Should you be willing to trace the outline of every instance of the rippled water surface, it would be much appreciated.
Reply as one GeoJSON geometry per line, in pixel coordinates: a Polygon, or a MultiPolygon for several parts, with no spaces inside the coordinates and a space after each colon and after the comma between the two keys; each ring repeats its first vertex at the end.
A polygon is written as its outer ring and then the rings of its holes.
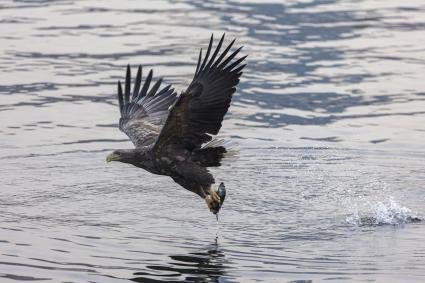
{"type": "Polygon", "coordinates": [[[422,220],[425,216],[425,80],[425,4],[421,1],[335,1],[331,0],[169,1],[59,1],[1,0],[0,9],[0,281],[83,282],[299,282],[425,282],[425,229],[422,220]],[[199,47],[206,46],[211,32],[237,38],[248,56],[248,64],[221,134],[238,142],[241,148],[240,159],[213,170],[217,180],[226,182],[228,193],[218,223],[200,198],[179,187],[169,178],[156,176],[124,164],[105,164],[105,156],[113,149],[133,146],[117,128],[118,112],[115,95],[116,81],[123,78],[126,64],[142,64],[182,91],[189,83],[194,71],[199,47]]]}

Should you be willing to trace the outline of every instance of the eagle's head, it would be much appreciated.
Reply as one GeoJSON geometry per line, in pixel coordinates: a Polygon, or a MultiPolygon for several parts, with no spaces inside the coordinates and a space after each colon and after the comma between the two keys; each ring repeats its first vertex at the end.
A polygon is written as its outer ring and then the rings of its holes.
{"type": "Polygon", "coordinates": [[[109,154],[106,158],[106,162],[117,161],[118,161],[126,163],[130,163],[132,164],[136,162],[137,161],[137,157],[136,152],[134,149],[118,149],[120,150],[116,150],[109,154]]]}

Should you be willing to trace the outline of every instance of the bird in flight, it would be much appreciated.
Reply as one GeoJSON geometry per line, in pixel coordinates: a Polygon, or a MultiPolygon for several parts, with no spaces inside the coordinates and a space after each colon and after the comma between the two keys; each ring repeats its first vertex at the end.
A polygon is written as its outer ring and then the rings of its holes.
{"type": "Polygon", "coordinates": [[[128,65],[123,89],[120,80],[118,84],[118,100],[121,117],[119,121],[119,129],[127,135],[134,145],[134,149],[117,149],[107,156],[107,162],[118,161],[131,164],[155,174],[170,176],[173,180],[184,188],[195,193],[205,200],[211,212],[217,214],[223,203],[225,195],[225,188],[222,182],[216,191],[212,186],[215,182],[214,178],[207,168],[220,166],[222,159],[231,153],[226,141],[214,138],[221,128],[223,119],[229,108],[232,96],[235,92],[239,79],[246,64],[242,64],[247,56],[236,58],[242,47],[230,52],[235,39],[220,53],[224,39],[224,33],[213,51],[213,35],[211,38],[205,56],[200,52],[194,77],[187,89],[179,94],[169,85],[161,89],[162,78],[158,80],[151,86],[154,71],[150,70],[142,85],[142,66],[138,68],[133,88],[131,91],[131,71],[128,65]]]}

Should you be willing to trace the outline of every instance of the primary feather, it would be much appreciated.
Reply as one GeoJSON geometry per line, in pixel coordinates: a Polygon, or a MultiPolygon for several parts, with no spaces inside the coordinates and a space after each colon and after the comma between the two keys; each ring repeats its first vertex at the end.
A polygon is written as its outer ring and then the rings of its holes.
{"type": "Polygon", "coordinates": [[[172,141],[180,143],[189,150],[199,148],[202,144],[211,140],[211,135],[216,135],[221,128],[223,119],[229,108],[232,96],[235,91],[245,64],[241,65],[246,56],[231,62],[240,51],[242,47],[229,54],[229,52],[235,41],[231,42],[218,57],[224,38],[224,34],[217,45],[214,54],[210,57],[214,39],[212,35],[209,43],[205,57],[202,58],[202,48],[199,54],[196,71],[193,79],[186,91],[179,97],[170,84],[159,91],[162,82],[160,78],[149,90],[153,77],[152,69],[146,78],[140,91],[142,79],[142,66],[138,68],[133,90],[131,96],[131,73],[130,66],[127,66],[125,84],[123,93],[121,82],[118,82],[118,98],[121,115],[119,126],[122,131],[127,134],[136,147],[155,146],[160,149],[172,141]]]}
{"type": "Polygon", "coordinates": [[[232,96],[236,90],[236,86],[239,82],[239,78],[245,65],[240,65],[246,56],[242,57],[234,62],[229,64],[234,57],[238,54],[241,48],[238,49],[229,55],[229,51],[234,42],[234,39],[216,60],[224,39],[224,34],[220,40],[214,53],[208,62],[213,43],[213,37],[211,37],[206,54],[201,64],[202,54],[202,49],[201,49],[197,65],[197,70],[192,81],[187,89],[177,100],[169,115],[156,144],[156,148],[160,148],[165,146],[169,143],[178,143],[190,150],[200,148],[202,144],[211,140],[211,135],[216,135],[221,128],[223,119],[229,108],[232,96]]]}
{"type": "Polygon", "coordinates": [[[153,76],[153,71],[151,70],[143,85],[142,89],[139,93],[142,77],[142,67],[139,66],[134,86],[133,93],[130,100],[131,84],[131,71],[129,66],[127,66],[125,85],[125,90],[123,94],[121,82],[118,82],[118,97],[121,116],[119,123],[120,130],[127,134],[132,142],[137,147],[153,146],[165,122],[168,115],[168,108],[175,103],[177,96],[170,84],[159,91],[162,80],[158,80],[149,91],[149,87],[153,76]]]}

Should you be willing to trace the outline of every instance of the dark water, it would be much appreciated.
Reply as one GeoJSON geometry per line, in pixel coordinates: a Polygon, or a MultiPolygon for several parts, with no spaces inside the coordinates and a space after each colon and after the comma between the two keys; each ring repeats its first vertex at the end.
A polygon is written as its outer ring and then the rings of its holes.
{"type": "Polygon", "coordinates": [[[425,282],[425,228],[421,220],[425,215],[425,80],[425,6],[423,1],[335,1],[329,0],[295,1],[50,1],[1,0],[0,9],[0,282],[32,281],[49,282],[288,282],[425,282]],[[213,171],[217,180],[226,182],[228,194],[218,223],[201,199],[178,187],[169,178],[155,176],[123,164],[105,164],[105,157],[112,149],[132,147],[125,136],[116,127],[118,116],[115,98],[116,81],[123,78],[126,64],[154,67],[156,74],[181,89],[188,85],[194,72],[198,49],[206,45],[211,32],[238,38],[249,58],[247,68],[221,134],[240,143],[241,158],[213,171]]]}

